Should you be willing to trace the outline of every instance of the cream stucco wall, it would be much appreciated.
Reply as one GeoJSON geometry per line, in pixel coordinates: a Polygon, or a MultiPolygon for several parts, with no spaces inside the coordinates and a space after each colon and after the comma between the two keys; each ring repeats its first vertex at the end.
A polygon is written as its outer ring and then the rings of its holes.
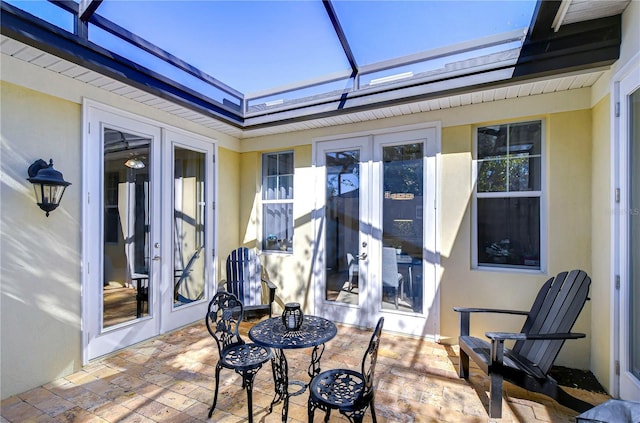
{"type": "MultiPolygon", "coordinates": [[[[287,301],[299,301],[307,312],[312,311],[311,270],[311,258],[316,237],[314,236],[311,215],[315,202],[314,191],[310,188],[313,181],[313,175],[311,171],[311,145],[301,145],[282,149],[293,151],[295,172],[294,181],[294,224],[295,230],[293,254],[272,252],[262,253],[261,260],[267,277],[278,287],[275,312],[279,312],[287,301]]],[[[259,247],[261,217],[259,205],[261,198],[261,165],[262,153],[266,151],[242,153],[241,166],[240,221],[241,225],[240,237],[243,245],[253,248],[259,247]]]]}
{"type": "MultiPolygon", "coordinates": [[[[471,153],[474,127],[489,123],[443,128],[442,147],[442,253],[443,278],[441,286],[441,332],[445,343],[456,343],[458,334],[458,315],[451,310],[455,306],[476,306],[528,310],[539,288],[545,280],[561,271],[581,268],[590,273],[590,157],[591,153],[590,134],[590,110],[580,110],[543,115],[522,116],[520,120],[544,119],[546,126],[547,205],[548,225],[544,230],[548,239],[548,265],[546,274],[471,269],[471,166],[471,153]]],[[[521,317],[485,315],[473,315],[471,333],[483,338],[486,329],[518,331],[523,322],[521,317]]],[[[588,341],[581,340],[565,344],[556,363],[584,369],[589,367],[588,341]]],[[[590,329],[590,306],[586,305],[574,330],[588,333],[590,329]]]]}
{"type": "MultiPolygon", "coordinates": [[[[581,98],[582,93],[565,93],[569,98],[574,95],[585,100],[581,109],[569,111],[560,109],[557,113],[544,113],[550,103],[548,96],[518,101],[498,102],[481,110],[473,106],[438,112],[443,122],[457,122],[463,119],[471,122],[463,125],[442,126],[441,209],[441,245],[442,261],[441,302],[441,333],[443,342],[456,343],[458,333],[458,316],[452,310],[453,306],[460,305],[528,309],[539,288],[545,280],[561,271],[579,268],[591,272],[591,113],[587,106],[589,97],[581,98]],[[547,272],[541,273],[477,270],[471,270],[471,195],[472,191],[471,156],[474,127],[491,123],[544,118],[546,127],[547,203],[548,225],[544,230],[548,239],[547,272]],[[510,111],[510,119],[503,118],[504,107],[517,110],[539,110],[534,114],[523,114],[517,117],[510,111]],[[472,300],[468,292],[474,292],[472,300]]],[[[296,156],[296,197],[294,207],[296,217],[294,255],[263,254],[262,259],[272,278],[279,287],[278,295],[282,302],[296,300],[306,305],[306,310],[312,310],[313,277],[310,261],[315,237],[304,216],[312,212],[314,199],[310,189],[314,176],[307,168],[313,162],[309,142],[327,132],[352,133],[368,130],[366,125],[358,124],[331,128],[321,132],[316,130],[243,141],[243,147],[280,144],[282,149],[294,148],[296,156]],[[300,144],[306,149],[307,155],[300,157],[300,144]]],[[[256,191],[243,189],[241,208],[250,207],[252,211],[242,210],[241,227],[244,221],[251,226],[245,233],[245,241],[257,234],[257,208],[259,196],[259,160],[261,151],[243,152],[243,173],[247,183],[257,183],[256,191]]],[[[580,340],[565,345],[557,363],[587,369],[590,363],[589,340],[580,340]]],[[[481,337],[489,327],[515,331],[522,326],[522,318],[485,315],[473,317],[472,332],[481,337]]],[[[389,128],[411,123],[432,121],[433,113],[374,121],[370,126],[389,128]]],[[[588,303],[578,321],[575,331],[590,332],[590,307],[588,303]]],[[[564,99],[566,104],[574,104],[575,98],[564,99]]]]}
{"type": "MultiPolygon", "coordinates": [[[[0,395],[5,398],[59,378],[79,369],[82,365],[81,298],[82,210],[81,206],[83,170],[92,171],[94,167],[82,163],[82,98],[94,95],[121,109],[185,130],[194,130],[194,124],[117,96],[106,96],[96,88],[38,68],[25,67],[23,62],[2,56],[1,106],[1,162],[2,174],[1,197],[2,235],[0,239],[1,327],[1,378],[0,395]],[[27,167],[38,158],[54,160],[55,166],[72,185],[66,190],[61,206],[47,217],[35,204],[33,190],[27,180],[27,167]],[[35,90],[25,88],[22,84],[39,88],[35,90]]],[[[200,126],[194,133],[204,134],[219,146],[217,164],[219,170],[217,214],[220,230],[217,240],[219,249],[229,249],[238,244],[239,222],[239,166],[238,140],[200,126]]]]}
{"type": "Polygon", "coordinates": [[[617,122],[612,122],[613,97],[611,93],[612,83],[620,79],[628,72],[637,72],[637,68],[629,68],[631,61],[638,61],[640,56],[640,1],[631,1],[622,17],[622,42],[619,60],[592,87],[591,99],[593,140],[592,145],[592,272],[592,308],[593,312],[591,324],[591,370],[608,392],[613,393],[617,392],[616,382],[614,374],[614,360],[612,340],[614,336],[612,332],[614,315],[612,294],[615,281],[615,266],[612,262],[612,215],[614,193],[612,189],[614,174],[618,170],[612,165],[614,159],[612,153],[615,141],[613,135],[617,122]]]}
{"type": "Polygon", "coordinates": [[[240,200],[242,190],[238,189],[242,182],[241,178],[240,155],[239,153],[223,148],[218,148],[218,156],[216,159],[218,183],[218,191],[216,207],[217,226],[216,230],[217,244],[218,272],[218,280],[227,278],[225,274],[226,257],[232,250],[238,247],[238,243],[240,228],[246,227],[244,221],[241,225],[240,200]]]}
{"type": "Polygon", "coordinates": [[[610,345],[611,309],[610,304],[612,264],[610,260],[611,254],[611,236],[610,232],[611,212],[611,174],[610,111],[610,96],[606,96],[592,108],[592,131],[593,135],[592,152],[592,180],[591,184],[592,200],[592,220],[591,224],[592,230],[592,280],[591,296],[592,312],[591,335],[591,370],[605,388],[611,393],[610,367],[611,359],[610,345]]]}
{"type": "Polygon", "coordinates": [[[1,86],[2,107],[1,112],[1,166],[2,170],[1,197],[0,278],[2,286],[0,309],[1,313],[1,397],[27,390],[65,375],[80,368],[82,363],[80,322],[81,314],[80,278],[81,248],[80,220],[81,160],[80,127],[81,109],[80,105],[3,82],[1,86]],[[31,184],[26,180],[28,165],[40,158],[46,160],[53,159],[54,165],[72,185],[67,188],[60,206],[47,217],[37,206],[31,184]]]}

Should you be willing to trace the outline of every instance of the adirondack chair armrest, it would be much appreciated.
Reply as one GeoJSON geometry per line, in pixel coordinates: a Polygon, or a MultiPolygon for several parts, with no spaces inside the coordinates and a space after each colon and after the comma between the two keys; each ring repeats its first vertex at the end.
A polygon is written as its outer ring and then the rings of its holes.
{"type": "Polygon", "coordinates": [[[518,340],[550,340],[573,339],[577,339],[586,337],[586,334],[582,333],[560,333],[538,334],[515,333],[501,332],[486,332],[485,335],[493,341],[518,340]]]}
{"type": "Polygon", "coordinates": [[[467,307],[453,307],[453,310],[460,313],[496,313],[507,314],[524,315],[528,315],[529,311],[516,310],[500,309],[487,308],[467,307]]]}
{"type": "Polygon", "coordinates": [[[275,294],[277,287],[274,283],[267,279],[262,278],[262,283],[267,287],[268,291],[269,300],[269,304],[273,303],[275,299],[275,294]]]}
{"type": "Polygon", "coordinates": [[[502,309],[484,308],[472,307],[453,307],[453,310],[460,313],[460,336],[468,336],[470,333],[470,317],[471,313],[496,313],[500,314],[521,315],[525,316],[529,314],[529,311],[514,310],[502,309]]]}
{"type": "Polygon", "coordinates": [[[269,290],[270,289],[277,289],[277,287],[274,283],[267,279],[264,279],[263,277],[262,282],[265,283],[269,290]]]}

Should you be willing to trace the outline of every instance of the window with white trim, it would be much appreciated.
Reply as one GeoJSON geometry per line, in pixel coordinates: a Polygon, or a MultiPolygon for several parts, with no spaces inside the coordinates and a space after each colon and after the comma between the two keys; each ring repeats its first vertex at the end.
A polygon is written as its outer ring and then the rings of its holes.
{"type": "Polygon", "coordinates": [[[476,179],[474,198],[474,267],[499,267],[533,269],[541,269],[541,258],[542,252],[541,231],[543,187],[542,178],[543,161],[542,136],[542,121],[532,121],[488,126],[477,128],[475,149],[476,179]]]}
{"type": "Polygon", "coordinates": [[[294,155],[292,151],[263,154],[262,161],[262,251],[277,251],[291,253],[293,249],[293,205],[294,155]]]}

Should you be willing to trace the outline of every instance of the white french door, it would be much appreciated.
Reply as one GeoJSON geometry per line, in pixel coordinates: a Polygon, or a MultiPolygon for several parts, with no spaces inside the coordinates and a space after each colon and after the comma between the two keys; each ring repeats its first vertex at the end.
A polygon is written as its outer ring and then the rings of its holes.
{"type": "Polygon", "coordinates": [[[166,332],[201,319],[206,313],[207,303],[213,284],[214,267],[211,253],[214,242],[213,208],[205,205],[213,203],[214,188],[213,156],[214,157],[213,145],[207,141],[196,139],[193,136],[167,130],[163,132],[165,167],[173,171],[163,173],[163,192],[170,193],[163,205],[167,218],[163,218],[163,243],[166,247],[164,256],[170,258],[161,262],[170,283],[163,284],[161,324],[161,331],[166,332]]]}
{"type": "Polygon", "coordinates": [[[213,284],[213,207],[207,207],[213,200],[214,171],[213,166],[214,145],[210,142],[179,131],[166,129],[159,124],[88,102],[85,108],[87,134],[85,140],[85,163],[94,164],[85,166],[86,206],[83,212],[83,305],[84,361],[90,360],[201,319],[204,315],[213,284]]]}
{"type": "Polygon", "coordinates": [[[619,166],[620,200],[618,216],[619,231],[616,238],[620,250],[619,271],[620,277],[619,306],[617,312],[619,331],[617,335],[618,343],[619,377],[619,395],[621,399],[640,401],[640,259],[640,186],[640,67],[636,66],[619,84],[620,117],[619,122],[619,166]]]}
{"type": "Polygon", "coordinates": [[[315,267],[316,282],[315,299],[316,313],[344,323],[372,327],[381,315],[385,315],[385,329],[406,333],[437,338],[439,334],[439,299],[437,287],[438,260],[436,223],[437,217],[437,159],[439,155],[439,129],[435,127],[391,131],[318,141],[315,145],[315,163],[317,171],[317,214],[315,219],[318,238],[318,252],[315,267]]]}

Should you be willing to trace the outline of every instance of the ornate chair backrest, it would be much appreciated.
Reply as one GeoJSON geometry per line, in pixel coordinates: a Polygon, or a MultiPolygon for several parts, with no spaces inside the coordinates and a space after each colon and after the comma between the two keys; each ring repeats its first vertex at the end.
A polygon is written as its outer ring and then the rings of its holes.
{"type": "Polygon", "coordinates": [[[241,247],[231,252],[226,261],[227,291],[232,293],[245,305],[250,306],[262,304],[262,292],[261,269],[260,261],[254,250],[245,247],[241,247]]]}
{"type": "Polygon", "coordinates": [[[362,373],[364,380],[364,388],[362,392],[361,400],[366,401],[373,395],[374,387],[374,374],[377,360],[378,348],[380,343],[380,339],[384,322],[384,317],[380,317],[371,338],[367,349],[363,357],[362,364],[362,373]]]}
{"type": "Polygon", "coordinates": [[[209,332],[216,341],[221,357],[225,351],[229,348],[237,345],[241,345],[245,343],[240,336],[239,329],[243,314],[243,304],[232,294],[225,291],[218,291],[209,304],[208,311],[206,317],[206,325],[209,332]]]}

